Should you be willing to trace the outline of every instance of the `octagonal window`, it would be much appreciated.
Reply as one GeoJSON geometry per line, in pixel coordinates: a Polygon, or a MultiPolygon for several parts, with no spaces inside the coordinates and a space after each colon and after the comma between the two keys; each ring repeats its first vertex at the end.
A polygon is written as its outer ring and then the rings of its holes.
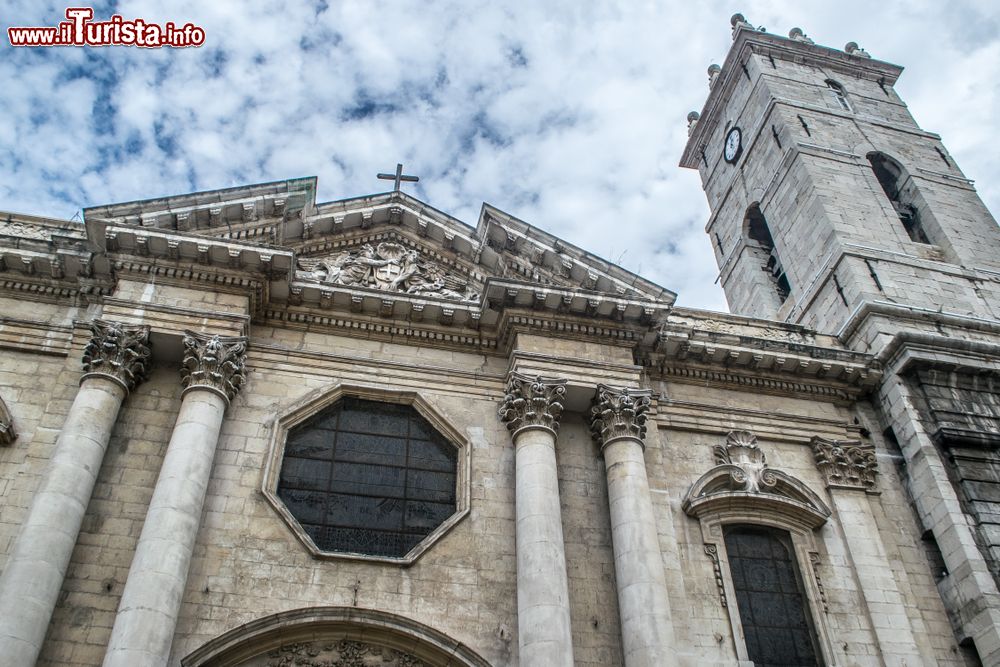
{"type": "Polygon", "coordinates": [[[434,428],[411,404],[381,402],[345,395],[311,417],[288,430],[276,490],[279,499],[320,551],[349,553],[381,558],[401,558],[456,513],[456,481],[458,473],[458,449],[434,428]]]}

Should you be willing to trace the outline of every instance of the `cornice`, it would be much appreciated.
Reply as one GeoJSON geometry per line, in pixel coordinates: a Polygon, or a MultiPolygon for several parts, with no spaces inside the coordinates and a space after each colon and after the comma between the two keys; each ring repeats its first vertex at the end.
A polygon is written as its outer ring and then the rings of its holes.
{"type": "Polygon", "coordinates": [[[911,331],[901,331],[896,333],[883,350],[879,353],[878,357],[888,371],[901,375],[928,368],[936,368],[951,371],[963,371],[975,374],[988,373],[1000,376],[1000,337],[994,342],[969,340],[928,333],[911,331]]]}
{"type": "MultiPolygon", "coordinates": [[[[855,309],[837,334],[837,338],[844,344],[850,344],[860,328],[871,318],[880,316],[900,322],[901,321],[939,325],[996,336],[1000,339],[1000,320],[940,310],[935,310],[890,302],[865,300],[855,309]]],[[[896,341],[878,353],[880,362],[887,365],[891,364],[892,345],[907,341],[906,335],[896,334],[896,341]]],[[[959,345],[971,344],[970,340],[948,339],[959,345]]]]}
{"type": "Polygon", "coordinates": [[[74,329],[73,325],[63,325],[25,319],[0,316],[0,348],[17,350],[39,354],[46,354],[58,356],[68,356],[73,345],[74,329]]]}
{"type": "Polygon", "coordinates": [[[386,341],[404,341],[434,347],[454,347],[486,353],[496,351],[496,338],[469,329],[449,330],[433,325],[423,326],[409,322],[376,319],[370,315],[326,312],[290,306],[279,308],[265,308],[260,314],[260,320],[254,323],[293,329],[318,330],[327,330],[333,333],[341,332],[350,335],[386,341]]]}
{"type": "Polygon", "coordinates": [[[652,376],[707,383],[719,386],[739,386],[758,391],[777,394],[803,393],[841,400],[853,400],[872,390],[881,376],[881,366],[872,356],[835,347],[815,345],[818,335],[801,327],[730,316],[719,316],[718,320],[708,315],[686,311],[684,317],[673,315],[660,327],[655,345],[639,348],[638,359],[652,376]]]}
{"type": "Polygon", "coordinates": [[[137,263],[167,260],[189,263],[194,266],[233,270],[258,277],[291,280],[294,264],[294,255],[290,250],[247,243],[241,243],[189,234],[109,224],[102,230],[91,229],[92,236],[91,240],[111,257],[127,258],[137,263]]]}
{"type": "Polygon", "coordinates": [[[518,257],[528,261],[522,268],[530,271],[532,267],[543,267],[585,289],[622,296],[656,301],[668,307],[673,305],[677,295],[673,292],[587,252],[492,206],[484,203],[477,227],[477,233],[487,247],[506,256],[518,257]]]}
{"type": "Polygon", "coordinates": [[[279,223],[304,211],[309,212],[315,203],[316,177],[308,177],[215,190],[85,208],[83,214],[88,230],[108,224],[177,231],[217,230],[224,235],[233,225],[254,224],[270,218],[279,223]]]}

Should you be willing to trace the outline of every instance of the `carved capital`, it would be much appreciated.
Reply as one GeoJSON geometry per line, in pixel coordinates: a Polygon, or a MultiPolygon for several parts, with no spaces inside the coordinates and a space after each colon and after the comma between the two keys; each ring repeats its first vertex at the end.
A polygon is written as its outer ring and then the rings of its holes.
{"type": "Polygon", "coordinates": [[[84,350],[82,360],[84,372],[83,378],[98,376],[106,377],[120,384],[129,392],[145,378],[149,370],[151,359],[151,353],[148,340],[149,334],[149,326],[130,326],[119,323],[96,319],[91,322],[92,337],[84,350]]]}
{"type": "Polygon", "coordinates": [[[182,381],[185,391],[196,387],[212,390],[224,397],[227,402],[231,401],[245,382],[246,337],[223,337],[186,331],[184,338],[184,354],[181,371],[182,381]]]}
{"type": "Polygon", "coordinates": [[[624,438],[634,439],[642,443],[646,433],[647,413],[650,407],[650,390],[618,389],[599,383],[591,410],[590,421],[591,435],[602,449],[613,441],[624,438]]]}
{"type": "Polygon", "coordinates": [[[524,429],[537,428],[549,430],[554,434],[558,431],[560,418],[563,411],[563,401],[566,390],[566,380],[562,379],[535,377],[513,372],[508,377],[504,399],[498,411],[498,415],[513,435],[524,429]]]}
{"type": "Polygon", "coordinates": [[[835,441],[815,436],[811,442],[816,465],[822,474],[828,487],[835,488],[848,488],[874,491],[878,472],[874,446],[864,445],[859,441],[835,441]]]}
{"type": "Polygon", "coordinates": [[[12,416],[3,400],[0,398],[0,445],[5,445],[13,443],[17,436],[12,416]]]}

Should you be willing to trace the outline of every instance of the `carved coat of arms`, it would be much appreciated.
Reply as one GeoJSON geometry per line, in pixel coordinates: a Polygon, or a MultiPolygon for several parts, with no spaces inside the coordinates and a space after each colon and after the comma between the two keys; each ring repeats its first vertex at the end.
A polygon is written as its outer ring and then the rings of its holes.
{"type": "Polygon", "coordinates": [[[467,281],[446,271],[436,264],[423,259],[418,252],[393,242],[383,242],[374,247],[368,243],[355,250],[343,252],[323,258],[299,258],[300,269],[298,277],[323,283],[373,288],[388,291],[398,291],[410,294],[432,296],[460,300],[477,300],[479,295],[467,281]]]}

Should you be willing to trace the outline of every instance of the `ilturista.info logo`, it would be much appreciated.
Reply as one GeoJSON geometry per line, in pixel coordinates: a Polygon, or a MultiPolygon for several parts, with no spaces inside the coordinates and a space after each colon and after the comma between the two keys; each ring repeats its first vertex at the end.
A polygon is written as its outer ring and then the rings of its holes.
{"type": "Polygon", "coordinates": [[[88,7],[70,7],[65,10],[65,20],[52,27],[9,27],[7,31],[9,42],[14,47],[97,46],[135,46],[145,48],[169,47],[173,48],[198,47],[204,44],[206,35],[204,29],[189,22],[182,25],[169,21],[162,25],[139,18],[127,19],[115,14],[105,21],[93,21],[94,11],[88,7]]]}

